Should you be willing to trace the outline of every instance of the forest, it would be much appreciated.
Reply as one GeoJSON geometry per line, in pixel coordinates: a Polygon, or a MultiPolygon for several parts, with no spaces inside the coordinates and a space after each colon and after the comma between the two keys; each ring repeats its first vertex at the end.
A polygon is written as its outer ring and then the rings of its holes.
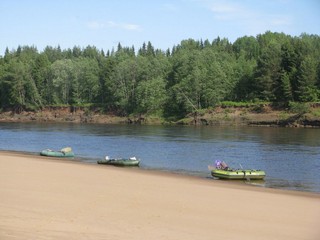
{"type": "Polygon", "coordinates": [[[166,118],[178,118],[190,113],[214,107],[223,102],[267,102],[281,106],[285,106],[292,102],[318,102],[320,98],[320,39],[318,35],[302,34],[298,37],[268,31],[255,37],[251,36],[240,37],[233,44],[225,38],[217,38],[211,41],[188,39],[170,49],[162,50],[155,48],[151,42],[143,43],[139,49],[118,45],[116,49],[111,49],[106,52],[90,45],[84,48],[75,45],[72,49],[48,46],[40,53],[35,46],[19,46],[15,49],[5,49],[4,55],[0,57],[0,112],[9,109],[18,113],[24,110],[33,111],[50,106],[98,106],[105,112],[111,112],[120,116],[135,114],[157,115],[166,118]]]}

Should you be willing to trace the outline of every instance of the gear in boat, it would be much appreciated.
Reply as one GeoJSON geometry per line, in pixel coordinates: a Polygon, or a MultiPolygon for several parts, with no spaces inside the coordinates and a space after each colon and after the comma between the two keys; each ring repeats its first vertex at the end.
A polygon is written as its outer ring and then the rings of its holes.
{"type": "Polygon", "coordinates": [[[105,159],[99,160],[97,162],[98,164],[102,164],[118,166],[139,166],[140,162],[140,160],[135,157],[125,158],[111,158],[108,156],[106,156],[105,159]]]}

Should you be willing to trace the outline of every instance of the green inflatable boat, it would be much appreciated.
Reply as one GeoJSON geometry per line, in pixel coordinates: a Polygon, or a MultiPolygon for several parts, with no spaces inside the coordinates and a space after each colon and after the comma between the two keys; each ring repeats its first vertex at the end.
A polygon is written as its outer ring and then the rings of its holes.
{"type": "Polygon", "coordinates": [[[69,147],[67,147],[60,150],[61,151],[56,151],[48,149],[41,151],[40,154],[41,156],[54,157],[62,157],[60,158],[67,157],[74,157],[75,155],[71,148],[69,147]]]}
{"type": "Polygon", "coordinates": [[[229,167],[228,166],[225,162],[218,160],[215,162],[215,166],[208,166],[209,170],[211,171],[211,175],[214,177],[222,179],[239,180],[243,180],[245,179],[250,180],[262,180],[266,176],[265,172],[261,170],[249,169],[233,169],[229,167]]]}
{"type": "Polygon", "coordinates": [[[100,164],[112,165],[116,166],[129,167],[139,166],[140,162],[140,160],[135,157],[125,158],[110,158],[107,156],[102,160],[98,160],[97,163],[100,164]]]}
{"type": "Polygon", "coordinates": [[[228,170],[220,169],[213,169],[211,170],[211,174],[214,178],[215,177],[222,179],[239,180],[246,179],[255,180],[259,180],[264,179],[265,175],[266,176],[265,172],[261,170],[245,169],[226,169],[228,170]]]}

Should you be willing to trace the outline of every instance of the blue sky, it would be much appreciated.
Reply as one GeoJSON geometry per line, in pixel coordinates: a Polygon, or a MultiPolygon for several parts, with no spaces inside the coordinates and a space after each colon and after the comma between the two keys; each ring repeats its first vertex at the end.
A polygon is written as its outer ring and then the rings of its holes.
{"type": "Polygon", "coordinates": [[[269,30],[273,32],[283,32],[292,36],[298,36],[302,33],[315,34],[320,35],[320,0],[111,0],[0,0],[0,56],[7,47],[11,50],[24,45],[35,45],[40,52],[47,46],[59,46],[63,49],[70,48],[74,46],[84,47],[91,45],[106,51],[116,47],[120,41],[122,46],[140,48],[144,42],[150,41],[155,48],[165,50],[179,44],[182,40],[190,38],[197,40],[204,39],[211,41],[217,37],[226,38],[233,43],[238,37],[249,36],[256,36],[269,30]]]}

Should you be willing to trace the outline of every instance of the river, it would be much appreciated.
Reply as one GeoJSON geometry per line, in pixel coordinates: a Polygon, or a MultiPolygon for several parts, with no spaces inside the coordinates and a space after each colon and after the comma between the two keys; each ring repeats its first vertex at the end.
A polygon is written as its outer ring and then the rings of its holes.
{"type": "Polygon", "coordinates": [[[207,166],[213,164],[215,160],[224,160],[230,166],[236,168],[248,168],[265,170],[267,175],[264,181],[251,181],[245,183],[270,188],[287,189],[320,193],[320,129],[251,127],[178,126],[121,125],[55,123],[0,123],[0,150],[8,150],[38,154],[42,150],[47,148],[58,150],[66,146],[71,146],[76,154],[75,160],[95,164],[97,160],[107,155],[111,157],[126,157],[135,156],[141,159],[141,168],[173,172],[181,174],[193,175],[215,181],[210,175],[207,166]]]}

